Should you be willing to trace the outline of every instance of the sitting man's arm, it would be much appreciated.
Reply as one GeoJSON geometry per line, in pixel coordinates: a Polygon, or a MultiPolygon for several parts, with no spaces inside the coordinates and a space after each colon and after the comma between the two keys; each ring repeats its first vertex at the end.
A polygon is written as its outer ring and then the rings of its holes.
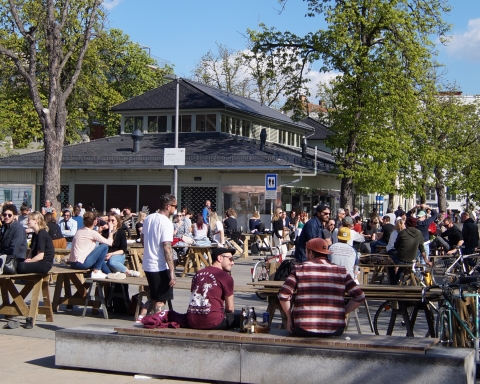
{"type": "Polygon", "coordinates": [[[231,296],[225,297],[225,311],[226,313],[230,313],[234,312],[234,297],[232,294],[231,296]]]}

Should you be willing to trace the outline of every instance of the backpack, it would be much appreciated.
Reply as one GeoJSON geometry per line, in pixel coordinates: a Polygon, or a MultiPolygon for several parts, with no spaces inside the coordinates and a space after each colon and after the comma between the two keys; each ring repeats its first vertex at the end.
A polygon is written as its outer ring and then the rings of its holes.
{"type": "Polygon", "coordinates": [[[437,233],[437,227],[435,223],[433,222],[429,225],[428,230],[429,234],[434,235],[438,234],[437,233]]]}
{"type": "Polygon", "coordinates": [[[290,260],[285,260],[281,263],[276,272],[274,276],[274,281],[285,281],[286,279],[294,269],[296,265],[298,265],[302,263],[295,259],[288,259],[290,260]]]}
{"type": "Polygon", "coordinates": [[[251,254],[254,255],[258,255],[260,254],[260,250],[258,244],[259,243],[254,242],[251,246],[251,254]]]}

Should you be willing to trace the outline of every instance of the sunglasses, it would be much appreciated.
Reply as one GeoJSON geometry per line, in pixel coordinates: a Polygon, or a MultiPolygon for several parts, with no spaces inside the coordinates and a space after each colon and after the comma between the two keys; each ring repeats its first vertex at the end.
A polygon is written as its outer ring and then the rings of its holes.
{"type": "Polygon", "coordinates": [[[178,205],[168,204],[171,206],[175,208],[177,208],[178,205]]]}
{"type": "Polygon", "coordinates": [[[5,213],[2,214],[4,218],[5,217],[11,218],[13,215],[14,214],[5,213]]]}
{"type": "Polygon", "coordinates": [[[321,212],[322,215],[326,215],[324,216],[330,215],[330,212],[321,212]]]}
{"type": "Polygon", "coordinates": [[[222,257],[227,258],[230,260],[234,259],[233,258],[233,256],[228,256],[222,255],[222,257]]]}

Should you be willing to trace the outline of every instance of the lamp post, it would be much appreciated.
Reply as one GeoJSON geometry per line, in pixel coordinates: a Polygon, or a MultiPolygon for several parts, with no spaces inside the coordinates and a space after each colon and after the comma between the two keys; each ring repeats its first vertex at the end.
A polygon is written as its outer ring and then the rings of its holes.
{"type": "MultiPolygon", "coordinates": [[[[176,81],[176,91],[175,114],[175,144],[174,148],[176,149],[178,148],[179,116],[179,85],[180,79],[177,75],[173,74],[169,74],[164,76],[164,78],[176,81]]],[[[177,192],[178,186],[178,166],[174,164],[174,170],[173,174],[174,182],[174,189],[173,193],[176,198],[178,198],[177,192]]]]}

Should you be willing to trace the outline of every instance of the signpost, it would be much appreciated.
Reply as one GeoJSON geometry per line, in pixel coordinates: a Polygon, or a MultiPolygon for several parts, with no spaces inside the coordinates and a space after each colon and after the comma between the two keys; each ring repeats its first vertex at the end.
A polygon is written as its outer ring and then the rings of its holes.
{"type": "Polygon", "coordinates": [[[277,174],[266,174],[265,179],[265,199],[268,200],[266,199],[276,200],[277,198],[277,181],[278,179],[277,174]]]}

